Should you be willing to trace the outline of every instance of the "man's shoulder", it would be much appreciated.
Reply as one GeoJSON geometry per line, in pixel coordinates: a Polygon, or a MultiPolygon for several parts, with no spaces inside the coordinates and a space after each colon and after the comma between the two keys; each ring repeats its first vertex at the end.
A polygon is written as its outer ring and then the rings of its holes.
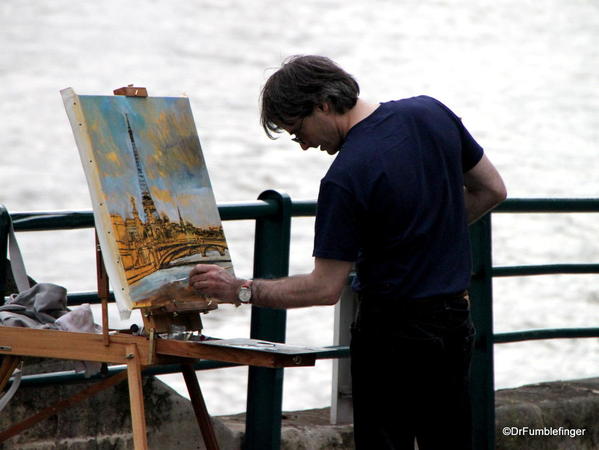
{"type": "Polygon", "coordinates": [[[461,127],[461,119],[447,106],[439,100],[433,97],[426,95],[420,95],[418,96],[406,98],[385,103],[387,109],[398,118],[398,122],[405,123],[407,120],[416,125],[425,129],[434,129],[455,126],[461,127]]]}
{"type": "Polygon", "coordinates": [[[407,111],[431,108],[435,108],[448,109],[442,102],[435,98],[427,95],[418,95],[397,100],[393,100],[386,102],[380,104],[391,111],[407,111]]]}

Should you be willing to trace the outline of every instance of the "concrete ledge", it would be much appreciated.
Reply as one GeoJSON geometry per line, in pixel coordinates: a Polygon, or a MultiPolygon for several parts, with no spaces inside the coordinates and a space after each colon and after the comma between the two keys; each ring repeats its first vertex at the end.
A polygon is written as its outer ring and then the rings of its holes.
{"type": "MultiPolygon", "coordinates": [[[[330,408],[316,409],[283,413],[281,439],[281,450],[311,450],[354,449],[353,436],[353,425],[330,425],[330,408]]],[[[245,413],[231,416],[218,416],[218,420],[234,434],[236,440],[242,441],[245,429],[245,413]]]]}
{"type": "Polygon", "coordinates": [[[552,382],[524,386],[516,389],[500,390],[496,392],[496,448],[501,450],[522,449],[538,450],[599,449],[599,377],[579,380],[552,382]]]}

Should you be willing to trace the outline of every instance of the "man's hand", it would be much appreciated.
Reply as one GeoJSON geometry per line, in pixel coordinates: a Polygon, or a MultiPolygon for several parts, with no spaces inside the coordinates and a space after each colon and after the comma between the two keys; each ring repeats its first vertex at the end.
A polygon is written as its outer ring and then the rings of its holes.
{"type": "Polygon", "coordinates": [[[222,303],[230,303],[239,304],[238,295],[238,291],[243,281],[234,277],[232,274],[225,269],[217,265],[197,264],[191,271],[189,277],[189,285],[200,294],[203,295],[217,298],[222,303]]]}

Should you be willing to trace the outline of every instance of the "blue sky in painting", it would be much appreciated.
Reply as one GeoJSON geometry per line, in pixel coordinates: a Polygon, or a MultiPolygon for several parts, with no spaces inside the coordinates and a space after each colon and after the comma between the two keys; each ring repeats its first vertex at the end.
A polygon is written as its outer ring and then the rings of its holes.
{"type": "Polygon", "coordinates": [[[132,217],[131,197],[133,197],[138,211],[143,219],[143,209],[141,203],[141,192],[130,138],[128,132],[125,113],[129,119],[146,181],[159,213],[165,213],[174,221],[178,221],[178,209],[184,218],[197,226],[217,225],[220,221],[188,99],[184,98],[138,98],[119,96],[79,96],[80,102],[85,118],[88,133],[91,139],[100,175],[102,188],[106,195],[109,211],[125,217],[132,217]]]}

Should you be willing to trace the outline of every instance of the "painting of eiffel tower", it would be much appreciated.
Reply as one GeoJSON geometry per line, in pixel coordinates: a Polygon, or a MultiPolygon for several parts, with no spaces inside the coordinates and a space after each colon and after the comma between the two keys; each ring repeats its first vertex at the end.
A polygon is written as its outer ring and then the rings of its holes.
{"type": "Polygon", "coordinates": [[[90,189],[96,224],[106,266],[120,310],[128,311],[134,308],[160,306],[170,302],[198,301],[197,295],[187,286],[186,278],[193,265],[200,263],[218,264],[232,271],[231,260],[188,99],[184,98],[134,98],[119,96],[78,96],[71,89],[63,91],[63,98],[72,126],[90,189]]]}

